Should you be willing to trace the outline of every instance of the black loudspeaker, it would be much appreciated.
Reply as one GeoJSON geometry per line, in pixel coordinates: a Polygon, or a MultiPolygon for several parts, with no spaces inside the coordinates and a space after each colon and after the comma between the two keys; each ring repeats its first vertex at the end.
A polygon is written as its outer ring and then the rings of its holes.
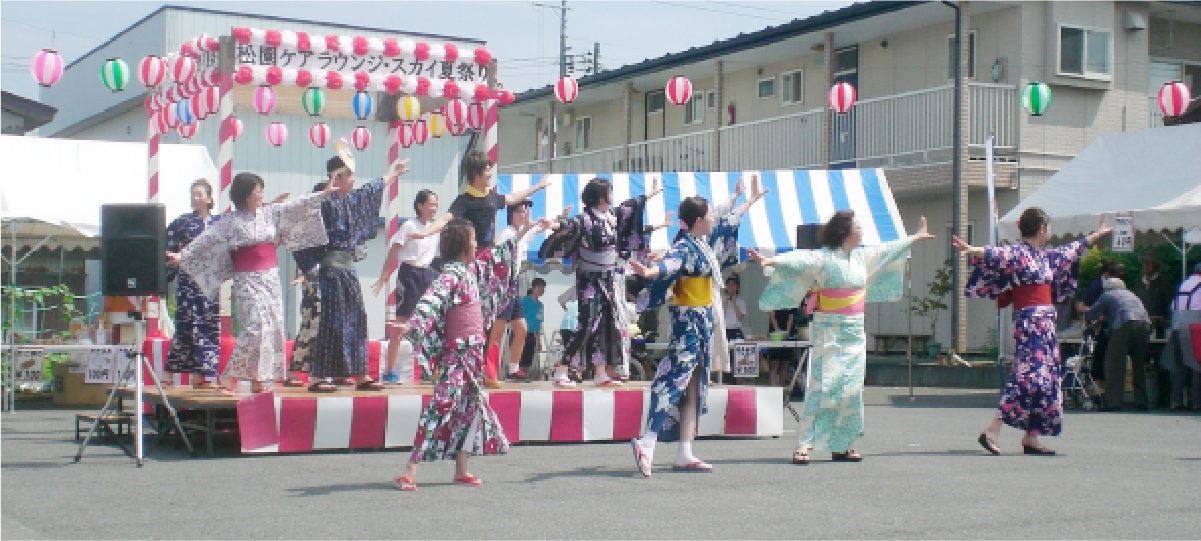
{"type": "Polygon", "coordinates": [[[116,204],[101,206],[102,291],[104,295],[128,295],[132,296],[163,295],[167,294],[166,267],[166,240],[165,207],[160,204],[116,204]]]}
{"type": "Polygon", "coordinates": [[[797,242],[796,247],[799,249],[818,249],[822,247],[819,238],[822,224],[802,224],[797,227],[797,242]]]}

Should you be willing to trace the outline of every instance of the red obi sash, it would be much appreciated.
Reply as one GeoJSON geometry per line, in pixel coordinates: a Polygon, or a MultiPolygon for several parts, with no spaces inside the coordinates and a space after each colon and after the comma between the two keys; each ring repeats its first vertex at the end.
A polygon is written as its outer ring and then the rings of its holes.
{"type": "Polygon", "coordinates": [[[452,307],[447,310],[445,316],[445,341],[453,341],[460,338],[467,342],[472,337],[482,338],[484,334],[483,320],[480,300],[452,307]]]}
{"type": "Polygon", "coordinates": [[[1015,286],[1001,293],[997,300],[998,308],[1004,308],[1012,304],[1015,310],[1020,310],[1031,306],[1054,305],[1054,300],[1051,285],[1047,284],[1037,284],[1035,285],[1023,285],[1015,286]]]}
{"type": "Polygon", "coordinates": [[[278,267],[275,243],[262,243],[237,249],[233,253],[234,272],[245,272],[267,270],[278,267]]]}

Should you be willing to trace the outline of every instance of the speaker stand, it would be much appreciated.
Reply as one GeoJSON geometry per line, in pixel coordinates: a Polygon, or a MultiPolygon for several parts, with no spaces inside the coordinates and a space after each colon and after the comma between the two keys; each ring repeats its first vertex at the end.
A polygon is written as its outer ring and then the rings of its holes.
{"type": "MultiPolygon", "coordinates": [[[[143,368],[148,371],[170,416],[175,427],[191,455],[195,456],[195,451],[187,436],[149,358],[140,349],[143,340],[145,321],[139,321],[134,323],[135,329],[135,347],[139,348],[136,352],[127,354],[134,362],[128,364],[115,383],[104,406],[96,417],[87,435],[82,441],[73,462],[78,463],[99,426],[105,422],[106,416],[113,411],[114,401],[119,404],[121,399],[118,395],[119,390],[127,383],[130,378],[134,377],[135,406],[134,421],[135,427],[132,432],[135,448],[131,455],[140,469],[144,464],[144,449],[143,442],[144,432],[143,393],[143,368]]],[[[129,449],[122,443],[126,453],[130,454],[129,449]]]]}

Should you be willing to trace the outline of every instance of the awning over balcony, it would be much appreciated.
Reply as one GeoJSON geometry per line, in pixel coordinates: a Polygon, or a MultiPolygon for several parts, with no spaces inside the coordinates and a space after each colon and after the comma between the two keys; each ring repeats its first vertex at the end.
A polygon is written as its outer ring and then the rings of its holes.
{"type": "MultiPolygon", "coordinates": [[[[902,220],[883,172],[879,169],[824,171],[765,171],[690,173],[634,173],[550,174],[551,186],[533,196],[532,218],[555,217],[567,205],[573,205],[573,215],[581,208],[580,193],[591,178],[600,177],[610,180],[614,187],[614,200],[618,202],[646,193],[652,186],[654,177],[661,176],[665,192],[647,203],[647,224],[661,223],[669,210],[675,212],[681,200],[694,195],[704,196],[712,202],[724,200],[732,193],[739,177],[744,175],[749,192],[751,175],[758,174],[770,193],[750,210],[740,229],[740,243],[745,248],[753,248],[770,254],[795,250],[797,225],[823,223],[837,210],[852,209],[860,221],[864,234],[864,244],[871,245],[894,240],[906,235],[902,220]]],[[[501,194],[523,189],[537,182],[541,175],[498,175],[498,189],[501,194]]],[[[652,249],[665,251],[678,231],[678,224],[652,234],[652,249]]],[[[540,234],[533,239],[529,248],[529,261],[542,264],[536,254],[546,234],[540,234]]],[[[499,227],[505,227],[506,215],[502,212],[498,219],[499,227]]]]}

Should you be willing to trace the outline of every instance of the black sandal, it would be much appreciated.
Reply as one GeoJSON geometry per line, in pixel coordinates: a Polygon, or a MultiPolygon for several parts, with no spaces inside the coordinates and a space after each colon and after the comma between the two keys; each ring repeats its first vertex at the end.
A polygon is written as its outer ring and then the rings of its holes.
{"type": "Polygon", "coordinates": [[[370,381],[364,381],[358,384],[355,388],[358,391],[381,391],[385,390],[384,385],[376,381],[372,380],[370,381]]]}
{"type": "Polygon", "coordinates": [[[1057,453],[1053,450],[1051,450],[1044,447],[1034,447],[1023,443],[1023,448],[1024,454],[1030,455],[1049,456],[1053,456],[1057,453]]]}
{"type": "Polygon", "coordinates": [[[316,382],[309,386],[307,390],[310,392],[323,393],[333,393],[337,391],[337,389],[335,385],[329,382],[322,381],[320,382],[316,382]]]}
{"type": "Polygon", "coordinates": [[[996,442],[987,436],[987,434],[982,432],[978,437],[978,441],[981,446],[992,455],[998,455],[1002,452],[996,442]]]}
{"type": "Polygon", "coordinates": [[[832,453],[832,461],[859,462],[863,460],[863,457],[853,450],[849,450],[846,452],[840,453],[836,452],[832,453]]]}

